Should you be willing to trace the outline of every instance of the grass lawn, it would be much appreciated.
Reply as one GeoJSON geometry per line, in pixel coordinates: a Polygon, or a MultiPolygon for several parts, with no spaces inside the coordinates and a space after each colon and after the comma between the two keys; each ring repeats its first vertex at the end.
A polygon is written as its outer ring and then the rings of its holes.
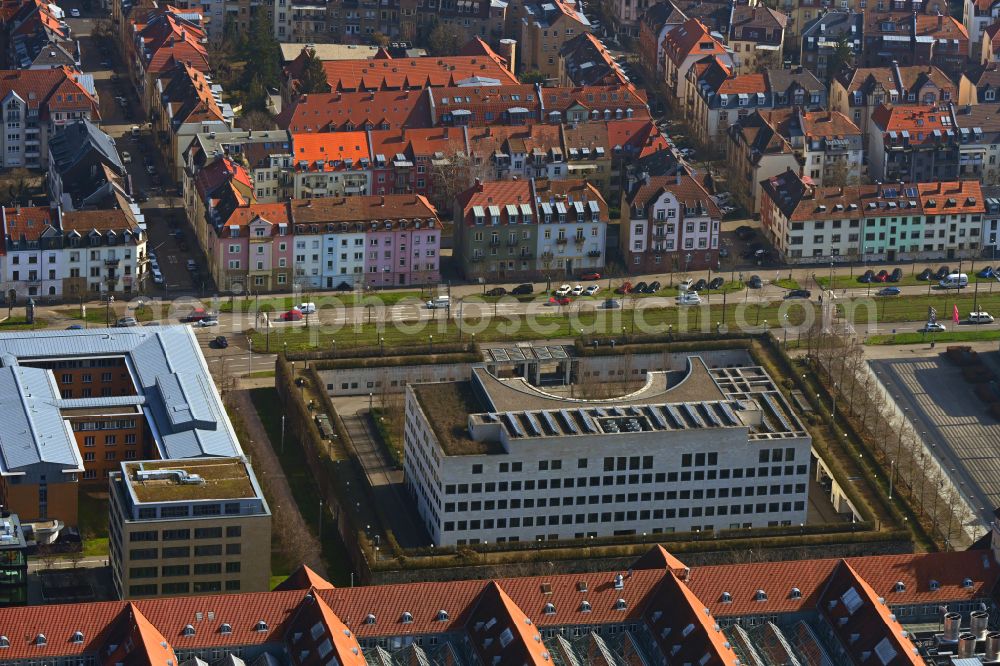
{"type": "Polygon", "coordinates": [[[83,542],[83,555],[86,557],[92,557],[109,556],[109,551],[108,538],[106,537],[86,539],[83,542]]]}
{"type": "Polygon", "coordinates": [[[314,294],[303,294],[297,297],[263,298],[258,299],[247,297],[221,300],[219,306],[219,312],[253,312],[256,306],[260,312],[284,312],[305,301],[317,303],[317,307],[331,307],[336,305],[349,306],[363,305],[368,302],[386,306],[391,306],[405,299],[424,300],[430,294],[417,291],[374,291],[359,295],[355,292],[318,292],[314,294]]]}
{"type": "MultiPolygon", "coordinates": [[[[934,288],[939,283],[936,278],[926,281],[918,280],[916,276],[922,271],[923,267],[918,266],[915,274],[911,274],[910,267],[904,267],[904,276],[897,282],[871,283],[872,292],[884,286],[910,286],[917,285],[926,287],[929,283],[934,288]]],[[[859,282],[858,278],[866,271],[856,269],[853,276],[845,275],[834,275],[834,289],[845,289],[866,288],[868,284],[859,282]]],[[[992,282],[996,283],[995,278],[981,278],[970,272],[967,267],[962,269],[968,276],[970,284],[978,282],[985,286],[992,282]]],[[[823,289],[829,289],[830,278],[828,274],[824,275],[821,271],[817,271],[816,280],[823,289]]],[[[931,267],[935,272],[938,267],[931,267]]],[[[953,266],[954,270],[957,270],[957,266],[953,266]]]]}
{"type": "MultiPolygon", "coordinates": [[[[282,407],[275,388],[263,388],[250,391],[253,403],[273,445],[301,515],[311,531],[315,534],[320,518],[320,495],[309,469],[310,464],[301,445],[290,437],[286,437],[284,451],[277,445],[281,440],[281,423],[282,407]]],[[[323,523],[322,553],[327,566],[331,581],[336,585],[345,585],[349,583],[350,566],[329,510],[322,513],[323,523]]]]}
{"type": "Polygon", "coordinates": [[[802,288],[797,280],[784,278],[772,282],[771,284],[775,285],[782,288],[790,290],[802,288]]]}
{"type": "Polygon", "coordinates": [[[41,329],[46,328],[47,322],[43,319],[35,318],[34,324],[27,324],[25,316],[12,316],[0,322],[0,332],[5,331],[30,330],[41,329]]]}
{"type": "Polygon", "coordinates": [[[61,309],[56,312],[67,318],[85,322],[97,326],[114,325],[119,318],[129,316],[134,316],[138,322],[152,321],[154,314],[154,309],[150,307],[145,307],[141,310],[126,310],[112,306],[109,313],[105,306],[88,306],[85,317],[81,316],[80,307],[70,307],[61,309]]]}
{"type": "Polygon", "coordinates": [[[899,333],[895,335],[886,335],[870,336],[866,342],[871,345],[908,344],[929,344],[932,340],[937,343],[968,342],[1000,340],[1000,330],[970,330],[946,331],[941,333],[927,334],[912,332],[899,333]]]}
{"type": "Polygon", "coordinates": [[[992,294],[981,291],[977,298],[972,292],[963,290],[961,294],[954,291],[937,290],[930,295],[882,297],[873,297],[870,302],[874,303],[875,309],[873,313],[866,307],[860,307],[869,299],[851,299],[849,304],[845,307],[842,301],[838,300],[838,308],[841,312],[853,310],[853,316],[848,317],[854,324],[866,324],[873,315],[875,320],[887,323],[907,321],[926,321],[929,306],[936,309],[938,319],[949,325],[954,306],[958,306],[960,317],[964,318],[972,309],[974,301],[979,309],[1000,314],[1000,288],[992,294]]]}
{"type": "Polygon", "coordinates": [[[275,370],[269,370],[267,371],[260,371],[254,372],[249,376],[252,378],[270,378],[275,377],[275,370]]]}
{"type": "Polygon", "coordinates": [[[79,527],[82,539],[104,539],[106,545],[108,534],[109,499],[106,490],[91,490],[81,489],[78,501],[79,527]]]}

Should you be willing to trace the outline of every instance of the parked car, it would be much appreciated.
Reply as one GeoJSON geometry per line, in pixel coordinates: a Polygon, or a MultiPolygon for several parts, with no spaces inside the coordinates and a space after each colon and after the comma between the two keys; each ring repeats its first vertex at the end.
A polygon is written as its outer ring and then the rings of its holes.
{"type": "Polygon", "coordinates": [[[561,297],[566,296],[571,293],[572,289],[571,285],[567,284],[563,284],[558,288],[554,292],[557,297],[561,297]]]}
{"type": "Polygon", "coordinates": [[[571,303],[572,299],[565,295],[563,296],[551,296],[547,304],[552,305],[563,306],[571,303]]]}
{"type": "Polygon", "coordinates": [[[489,289],[486,293],[487,296],[495,297],[504,296],[507,292],[505,288],[501,287],[496,287],[489,289]]]}
{"type": "MultiPolygon", "coordinates": [[[[450,297],[446,295],[439,295],[426,302],[426,307],[429,309],[450,308],[450,297]]],[[[301,311],[299,311],[299,312],[301,316],[301,311]]]]}
{"type": "Polygon", "coordinates": [[[946,265],[940,267],[935,274],[936,279],[940,280],[943,279],[951,273],[950,268],[946,265]]]}
{"type": "Polygon", "coordinates": [[[682,292],[690,290],[694,283],[693,279],[688,278],[678,283],[678,290],[682,292]]]}
{"type": "Polygon", "coordinates": [[[597,285],[590,285],[585,289],[583,293],[588,296],[592,296],[596,294],[600,291],[600,287],[597,285]]]}
{"type": "Polygon", "coordinates": [[[280,315],[279,319],[283,321],[299,321],[303,319],[303,315],[302,312],[295,308],[293,308],[288,311],[280,315]]]}
{"type": "Polygon", "coordinates": [[[648,293],[653,294],[657,293],[661,288],[661,283],[658,281],[654,281],[649,284],[648,289],[648,293]]]}
{"type": "Polygon", "coordinates": [[[899,282],[903,276],[903,272],[902,269],[897,267],[892,272],[889,276],[888,281],[894,283],[899,282]]]}
{"type": "Polygon", "coordinates": [[[876,281],[875,276],[875,272],[872,270],[866,270],[862,275],[858,277],[858,281],[862,283],[868,284],[876,281]]]}
{"type": "Polygon", "coordinates": [[[215,347],[220,349],[224,349],[229,346],[228,339],[224,336],[219,335],[212,342],[215,347]]]}
{"type": "Polygon", "coordinates": [[[617,300],[612,298],[608,298],[603,301],[601,307],[605,309],[617,309],[621,308],[621,303],[617,300]]]}
{"type": "Polygon", "coordinates": [[[992,266],[987,266],[977,273],[977,276],[983,278],[990,278],[995,277],[996,274],[992,266]]]}
{"type": "Polygon", "coordinates": [[[702,291],[706,289],[708,284],[706,279],[699,279],[692,287],[692,291],[702,291]]]}
{"type": "Polygon", "coordinates": [[[585,288],[580,284],[576,284],[573,288],[571,293],[575,296],[579,296],[583,294],[585,288]]]}
{"type": "Polygon", "coordinates": [[[762,281],[759,275],[752,275],[747,284],[751,288],[756,289],[760,289],[762,286],[762,281]]]}
{"type": "Polygon", "coordinates": [[[196,261],[192,259],[188,259],[186,263],[187,270],[191,271],[196,270],[197,270],[197,265],[196,261]]]}
{"type": "Polygon", "coordinates": [[[885,287],[878,290],[876,293],[877,296],[898,296],[901,292],[900,288],[896,287],[885,287]]]}
{"type": "Polygon", "coordinates": [[[298,308],[304,315],[312,314],[316,313],[317,309],[315,303],[311,302],[304,302],[299,305],[298,308]]]}
{"type": "Polygon", "coordinates": [[[717,277],[712,279],[712,280],[709,284],[709,290],[717,290],[721,288],[725,282],[723,277],[717,277]]]}
{"type": "Polygon", "coordinates": [[[220,324],[217,318],[213,316],[209,316],[199,321],[194,324],[198,327],[207,327],[216,326],[220,324]]]}
{"type": "Polygon", "coordinates": [[[514,295],[528,295],[533,293],[533,285],[526,283],[517,286],[510,292],[514,295]]]}
{"type": "Polygon", "coordinates": [[[884,283],[888,281],[889,275],[887,270],[883,269],[876,274],[875,279],[877,282],[884,283]]]}
{"type": "Polygon", "coordinates": [[[942,332],[946,331],[946,327],[942,324],[938,322],[928,322],[918,331],[926,333],[931,332],[942,332]]]}
{"type": "Polygon", "coordinates": [[[811,291],[804,289],[794,289],[787,292],[785,299],[809,299],[811,296],[811,291]]]}
{"type": "Polygon", "coordinates": [[[925,268],[921,273],[917,275],[917,279],[921,281],[928,281],[934,276],[934,272],[929,268],[925,268]]]}
{"type": "Polygon", "coordinates": [[[636,284],[633,290],[636,293],[645,294],[647,289],[648,284],[644,281],[640,281],[640,282],[636,284]]]}
{"type": "Polygon", "coordinates": [[[74,18],[79,18],[81,17],[81,13],[79,9],[77,8],[72,8],[70,11],[70,16],[74,18]]]}
{"type": "Polygon", "coordinates": [[[968,286],[968,276],[964,273],[953,273],[949,274],[939,281],[939,287],[947,289],[960,289],[968,286]]]}
{"type": "Polygon", "coordinates": [[[755,231],[752,227],[744,225],[737,228],[735,232],[737,236],[740,240],[746,241],[751,239],[755,236],[755,231]]]}
{"type": "Polygon", "coordinates": [[[622,285],[615,289],[615,293],[622,294],[626,294],[630,293],[633,289],[632,283],[629,281],[625,281],[622,285]]]}
{"type": "Polygon", "coordinates": [[[138,322],[135,318],[130,316],[118,318],[116,325],[118,327],[133,327],[138,326],[138,322]]]}
{"type": "Polygon", "coordinates": [[[994,317],[985,311],[978,311],[974,312],[970,312],[966,320],[971,324],[984,324],[993,323],[994,317]]]}
{"type": "Polygon", "coordinates": [[[153,282],[156,284],[164,284],[164,278],[159,268],[153,267],[151,272],[153,277],[153,282]]]}
{"type": "Polygon", "coordinates": [[[85,327],[84,326],[80,324],[73,324],[69,326],[68,325],[67,330],[81,330],[85,327]]]}
{"type": "Polygon", "coordinates": [[[600,280],[602,276],[600,272],[589,272],[581,275],[580,279],[589,281],[596,280],[600,280]]]}
{"type": "Polygon", "coordinates": [[[678,305],[695,305],[701,303],[701,299],[698,293],[694,291],[687,291],[679,295],[676,299],[678,305]]]}

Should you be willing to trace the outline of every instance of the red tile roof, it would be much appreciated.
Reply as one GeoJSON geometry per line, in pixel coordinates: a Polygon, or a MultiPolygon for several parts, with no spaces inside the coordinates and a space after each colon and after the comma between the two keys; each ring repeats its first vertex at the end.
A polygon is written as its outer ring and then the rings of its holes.
{"type": "Polygon", "coordinates": [[[303,564],[298,567],[291,575],[275,587],[274,589],[278,591],[287,590],[307,590],[311,588],[322,589],[333,589],[333,585],[320,576],[313,570],[309,567],[303,564]]]}
{"type": "Polygon", "coordinates": [[[100,119],[97,101],[77,81],[78,73],[64,66],[55,69],[34,70],[0,71],[0,98],[4,98],[13,91],[32,109],[38,109],[42,118],[49,119],[52,111],[77,111],[89,113],[92,119],[100,119]]]}
{"type": "Polygon", "coordinates": [[[423,195],[413,194],[388,194],[384,195],[338,197],[324,197],[305,199],[293,199],[288,202],[290,217],[294,225],[359,222],[369,226],[371,222],[377,222],[379,230],[384,230],[387,220],[395,228],[402,219],[409,222],[420,221],[423,229],[441,228],[434,206],[423,195]]]}
{"type": "Polygon", "coordinates": [[[484,587],[465,624],[473,645],[483,664],[511,664],[540,666],[551,662],[551,658],[541,640],[540,630],[510,598],[496,581],[491,581],[484,587]]]}
{"type": "Polygon", "coordinates": [[[710,35],[707,27],[697,19],[689,19],[669,32],[664,39],[664,48],[666,56],[670,58],[676,66],[690,55],[702,56],[726,53],[725,47],[717,40],[710,35]]]}
{"type": "Polygon", "coordinates": [[[519,84],[517,85],[445,87],[431,89],[429,93],[433,106],[436,119],[440,122],[441,115],[459,110],[466,110],[472,113],[470,125],[484,125],[506,123],[510,109],[524,109],[520,117],[529,122],[536,122],[540,115],[541,102],[534,85],[519,84]],[[488,120],[486,114],[491,114],[488,120]]]}
{"type": "Polygon", "coordinates": [[[664,150],[670,150],[665,138],[651,121],[638,119],[640,120],[622,120],[608,121],[606,124],[608,136],[608,142],[613,150],[617,146],[622,146],[632,157],[643,158],[664,150]]]}
{"type": "Polygon", "coordinates": [[[721,219],[722,214],[717,205],[703,185],[689,175],[653,176],[629,197],[628,205],[644,208],[663,192],[672,192],[679,201],[692,207],[699,205],[706,210],[711,218],[721,219]]]}
{"type": "Polygon", "coordinates": [[[296,132],[308,132],[351,131],[357,129],[387,129],[397,130],[412,127],[429,127],[431,123],[427,91],[376,91],[316,93],[301,96],[283,109],[277,120],[278,127],[296,132]]]}
{"type": "Polygon", "coordinates": [[[292,139],[292,144],[294,149],[293,160],[296,170],[321,171],[330,171],[361,168],[360,160],[370,158],[368,135],[363,131],[327,133],[294,133],[292,139]],[[323,161],[323,167],[319,167],[318,161],[323,161]],[[352,160],[349,167],[346,160],[352,160]],[[301,166],[304,161],[306,166],[301,166]]]}
{"type": "Polygon", "coordinates": [[[337,664],[345,666],[366,666],[367,662],[361,652],[361,648],[356,637],[332,610],[323,598],[311,590],[309,595],[305,597],[289,626],[289,653],[295,666],[324,666],[335,659],[337,664]]]}
{"type": "Polygon", "coordinates": [[[38,240],[42,233],[52,227],[55,216],[55,211],[47,207],[9,207],[2,209],[5,236],[12,241],[24,240],[29,241],[38,240]]]}
{"type": "Polygon", "coordinates": [[[375,90],[454,86],[460,81],[474,77],[496,79],[503,83],[518,84],[516,77],[504,66],[489,56],[453,56],[439,58],[435,57],[390,59],[326,61],[323,65],[329,84],[333,90],[375,90]]]}
{"type": "Polygon", "coordinates": [[[769,87],[766,78],[764,74],[744,74],[729,78],[722,82],[718,90],[719,94],[753,94],[767,91],[769,87]]]}
{"type": "Polygon", "coordinates": [[[893,132],[899,133],[906,131],[909,135],[909,143],[914,144],[941,141],[941,134],[956,130],[951,122],[951,118],[947,110],[940,110],[935,106],[891,106],[881,105],[872,112],[871,119],[875,126],[884,133],[893,132]],[[934,130],[938,130],[938,136],[934,135],[934,130]]]}
{"type": "Polygon", "coordinates": [[[662,577],[662,582],[651,596],[644,615],[653,635],[663,654],[668,655],[671,663],[680,664],[691,664],[698,663],[702,666],[729,666],[739,664],[739,660],[716,622],[702,602],[671,570],[662,577]]]}

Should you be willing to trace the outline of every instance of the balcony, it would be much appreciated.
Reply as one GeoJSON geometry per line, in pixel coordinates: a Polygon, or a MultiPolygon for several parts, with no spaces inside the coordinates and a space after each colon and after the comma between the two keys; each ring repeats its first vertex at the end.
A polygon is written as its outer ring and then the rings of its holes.
{"type": "Polygon", "coordinates": [[[115,267],[119,265],[120,261],[120,259],[115,258],[111,259],[106,259],[103,264],[107,267],[115,267]]]}
{"type": "Polygon", "coordinates": [[[473,255],[470,260],[470,261],[474,263],[478,263],[483,261],[484,257],[480,255],[473,255]]]}
{"type": "Polygon", "coordinates": [[[507,244],[508,246],[512,247],[516,246],[520,243],[520,239],[508,239],[507,244]]]}
{"type": "Polygon", "coordinates": [[[595,258],[602,256],[602,252],[599,250],[592,250],[588,252],[588,257],[595,258]]]}
{"type": "Polygon", "coordinates": [[[499,246],[500,244],[500,239],[498,238],[491,238],[489,241],[489,245],[492,246],[499,246]]]}
{"type": "Polygon", "coordinates": [[[574,242],[578,245],[585,243],[586,239],[582,236],[576,236],[578,237],[574,237],[574,242]]]}
{"type": "Polygon", "coordinates": [[[556,240],[556,244],[559,245],[565,245],[569,242],[567,238],[557,238],[556,240]]]}

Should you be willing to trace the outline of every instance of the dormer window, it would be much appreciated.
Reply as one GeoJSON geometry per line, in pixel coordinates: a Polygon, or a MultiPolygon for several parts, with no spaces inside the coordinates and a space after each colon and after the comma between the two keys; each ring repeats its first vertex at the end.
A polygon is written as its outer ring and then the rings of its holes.
{"type": "Polygon", "coordinates": [[[905,592],[906,588],[905,584],[901,581],[899,581],[895,583],[893,590],[895,592],[905,592]]]}
{"type": "Polygon", "coordinates": [[[755,601],[762,602],[767,601],[767,595],[765,591],[761,589],[758,589],[755,595],[755,601]]]}
{"type": "Polygon", "coordinates": [[[930,591],[937,591],[940,589],[940,585],[939,581],[932,579],[929,583],[929,587],[930,591]]]}
{"type": "Polygon", "coordinates": [[[548,615],[553,615],[557,612],[554,604],[550,603],[546,603],[543,607],[543,614],[548,615]]]}
{"type": "Polygon", "coordinates": [[[996,91],[992,89],[987,89],[984,94],[984,99],[987,101],[994,101],[996,98],[996,91]]]}
{"type": "Polygon", "coordinates": [[[401,618],[401,622],[404,624],[408,624],[413,622],[413,617],[411,613],[407,611],[403,611],[401,618]]]}
{"type": "Polygon", "coordinates": [[[194,627],[190,624],[189,624],[184,627],[182,631],[182,635],[186,637],[191,637],[195,636],[195,631],[194,627]]]}
{"type": "Polygon", "coordinates": [[[76,644],[82,644],[84,640],[84,636],[82,632],[76,630],[71,637],[71,643],[76,644]]]}
{"type": "Polygon", "coordinates": [[[224,623],[220,625],[219,631],[221,635],[229,635],[232,633],[232,629],[231,625],[227,623],[224,623]]]}
{"type": "Polygon", "coordinates": [[[43,646],[47,645],[47,639],[45,635],[41,633],[36,635],[35,644],[38,646],[43,646]]]}
{"type": "Polygon", "coordinates": [[[731,593],[727,592],[723,592],[720,599],[721,603],[732,603],[732,598],[731,593]]]}
{"type": "Polygon", "coordinates": [[[796,587],[792,587],[790,594],[790,599],[802,599],[802,594],[800,589],[796,587]]]}
{"type": "Polygon", "coordinates": [[[257,632],[262,633],[268,631],[268,625],[264,620],[259,620],[256,624],[254,630],[257,632]]]}
{"type": "Polygon", "coordinates": [[[969,589],[973,587],[973,580],[970,578],[964,578],[962,582],[962,587],[966,589],[969,589]]]}
{"type": "Polygon", "coordinates": [[[587,612],[591,612],[592,608],[590,603],[585,600],[581,602],[580,611],[585,613],[587,612]]]}
{"type": "Polygon", "coordinates": [[[449,620],[449,614],[446,610],[442,609],[438,611],[437,617],[437,621],[444,622],[449,620]]]}
{"type": "Polygon", "coordinates": [[[367,625],[376,625],[376,617],[374,614],[368,613],[364,619],[364,623],[367,625]]]}
{"type": "Polygon", "coordinates": [[[626,610],[627,604],[625,600],[620,597],[615,603],[614,610],[622,611],[626,610]]]}

